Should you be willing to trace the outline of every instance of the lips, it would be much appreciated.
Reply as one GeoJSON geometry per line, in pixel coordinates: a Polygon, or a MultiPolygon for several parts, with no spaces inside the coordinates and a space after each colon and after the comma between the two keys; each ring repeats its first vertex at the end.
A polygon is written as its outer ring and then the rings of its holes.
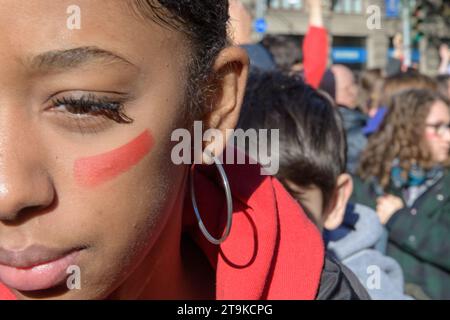
{"type": "Polygon", "coordinates": [[[76,264],[76,260],[79,254],[82,249],[65,250],[55,249],[34,245],[22,251],[9,251],[0,247],[0,282],[11,288],[20,291],[31,291],[44,290],[55,287],[63,282],[68,276],[67,271],[69,267],[76,264]]]}

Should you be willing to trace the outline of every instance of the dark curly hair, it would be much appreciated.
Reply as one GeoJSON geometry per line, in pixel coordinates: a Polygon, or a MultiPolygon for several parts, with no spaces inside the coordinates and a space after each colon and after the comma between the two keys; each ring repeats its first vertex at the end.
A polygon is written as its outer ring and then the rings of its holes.
{"type": "Polygon", "coordinates": [[[416,164],[425,169],[430,169],[434,164],[428,146],[423,138],[425,130],[425,121],[430,111],[432,105],[437,101],[444,101],[448,104],[447,100],[437,93],[431,90],[421,89],[410,89],[399,93],[392,98],[389,110],[378,132],[371,137],[367,146],[361,157],[360,166],[358,171],[358,175],[365,180],[373,177],[377,178],[381,186],[385,189],[389,186],[390,182],[391,170],[394,159],[399,159],[403,174],[405,178],[412,165],[416,164]]]}
{"type": "Polygon", "coordinates": [[[135,0],[131,0],[132,8],[141,18],[150,19],[164,27],[170,28],[185,34],[191,49],[188,56],[189,62],[187,66],[186,105],[189,118],[195,118],[201,114],[211,91],[213,90],[214,79],[215,75],[212,72],[212,67],[217,56],[222,49],[230,44],[227,31],[229,16],[228,10],[229,4],[228,0],[135,0]]]}

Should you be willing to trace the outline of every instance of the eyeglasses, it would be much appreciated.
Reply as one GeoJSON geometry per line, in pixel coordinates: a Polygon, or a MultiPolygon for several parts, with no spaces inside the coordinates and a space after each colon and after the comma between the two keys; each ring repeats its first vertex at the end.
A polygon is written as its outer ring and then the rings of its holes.
{"type": "Polygon", "coordinates": [[[447,133],[450,132],[450,124],[444,124],[440,123],[442,124],[426,124],[426,127],[433,128],[437,135],[443,136],[447,133]]]}

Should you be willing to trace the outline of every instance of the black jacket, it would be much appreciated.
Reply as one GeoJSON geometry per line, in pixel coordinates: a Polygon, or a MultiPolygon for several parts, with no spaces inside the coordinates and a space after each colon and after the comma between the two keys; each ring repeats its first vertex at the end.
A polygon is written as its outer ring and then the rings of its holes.
{"type": "Polygon", "coordinates": [[[367,123],[368,117],[357,109],[350,109],[339,105],[338,110],[342,117],[345,130],[347,138],[347,171],[351,173],[355,173],[358,165],[360,156],[362,152],[365,148],[367,144],[367,137],[364,135],[363,130],[367,123]]]}
{"type": "Polygon", "coordinates": [[[315,300],[371,300],[370,297],[365,289],[356,277],[350,270],[330,256],[326,256],[324,266],[321,277],[318,294],[315,300]]]}

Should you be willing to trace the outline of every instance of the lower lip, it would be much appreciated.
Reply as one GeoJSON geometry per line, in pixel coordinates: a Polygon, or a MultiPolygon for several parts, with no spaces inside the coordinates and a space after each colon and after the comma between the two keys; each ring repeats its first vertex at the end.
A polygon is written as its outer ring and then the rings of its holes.
{"type": "Polygon", "coordinates": [[[8,266],[0,265],[0,282],[1,282],[10,288],[20,291],[34,291],[50,289],[62,283],[68,276],[67,271],[69,267],[73,265],[80,251],[76,251],[65,256],[57,260],[30,268],[31,269],[20,269],[8,266]]]}

